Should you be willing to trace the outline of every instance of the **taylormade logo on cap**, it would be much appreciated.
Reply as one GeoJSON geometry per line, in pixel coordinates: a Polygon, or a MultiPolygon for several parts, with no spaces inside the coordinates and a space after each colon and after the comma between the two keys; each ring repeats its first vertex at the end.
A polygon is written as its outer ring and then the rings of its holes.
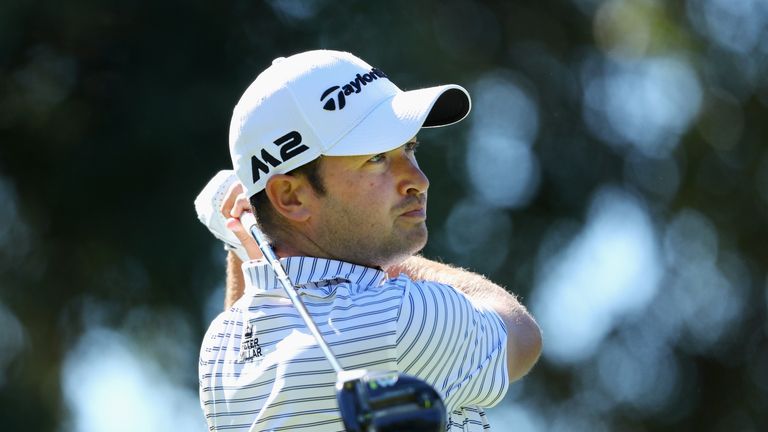
{"type": "Polygon", "coordinates": [[[339,90],[335,99],[331,97],[323,104],[323,109],[330,111],[339,110],[343,109],[346,104],[346,97],[355,94],[360,93],[363,87],[369,83],[379,78],[387,78],[386,74],[376,68],[372,68],[370,72],[362,75],[358,73],[354,80],[342,86],[336,85],[329,88],[322,93],[320,100],[323,101],[334,91],[339,90]]]}
{"type": "Polygon", "coordinates": [[[465,90],[455,84],[404,92],[391,82],[387,75],[350,53],[317,49],[277,60],[257,77],[244,93],[234,110],[230,127],[229,146],[234,168],[249,197],[260,192],[274,175],[287,173],[321,156],[350,156],[382,153],[401,146],[414,136],[421,127],[443,126],[459,121],[470,111],[470,100],[465,90]]]}

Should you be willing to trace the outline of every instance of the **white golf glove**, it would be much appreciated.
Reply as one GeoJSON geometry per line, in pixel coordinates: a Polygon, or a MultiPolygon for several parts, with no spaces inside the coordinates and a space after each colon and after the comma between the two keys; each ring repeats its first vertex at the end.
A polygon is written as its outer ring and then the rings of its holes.
{"type": "Polygon", "coordinates": [[[233,251],[243,262],[250,260],[245,248],[232,231],[226,227],[226,219],[221,212],[221,206],[232,184],[238,181],[238,180],[233,170],[222,170],[215,175],[208,183],[196,198],[194,204],[199,219],[216,238],[224,242],[225,249],[233,251]]]}

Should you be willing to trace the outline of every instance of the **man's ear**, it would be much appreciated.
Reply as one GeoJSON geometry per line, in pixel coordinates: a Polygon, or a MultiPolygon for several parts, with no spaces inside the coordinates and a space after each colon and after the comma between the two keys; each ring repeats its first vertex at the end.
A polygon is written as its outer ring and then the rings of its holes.
{"type": "Polygon", "coordinates": [[[309,198],[308,194],[312,192],[311,186],[303,176],[295,176],[283,174],[276,174],[269,179],[265,187],[265,191],[275,211],[291,221],[298,222],[304,222],[310,217],[309,198]]]}

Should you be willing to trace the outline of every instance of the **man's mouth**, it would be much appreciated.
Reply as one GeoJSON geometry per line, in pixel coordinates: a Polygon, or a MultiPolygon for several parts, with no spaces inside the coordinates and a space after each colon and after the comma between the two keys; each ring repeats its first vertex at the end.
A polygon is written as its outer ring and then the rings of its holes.
{"type": "Polygon", "coordinates": [[[410,218],[415,218],[426,219],[426,196],[421,195],[417,197],[413,197],[409,199],[400,206],[399,206],[402,211],[399,215],[410,218]]]}
{"type": "Polygon", "coordinates": [[[417,218],[426,219],[426,210],[423,206],[406,212],[401,215],[401,216],[417,218]]]}

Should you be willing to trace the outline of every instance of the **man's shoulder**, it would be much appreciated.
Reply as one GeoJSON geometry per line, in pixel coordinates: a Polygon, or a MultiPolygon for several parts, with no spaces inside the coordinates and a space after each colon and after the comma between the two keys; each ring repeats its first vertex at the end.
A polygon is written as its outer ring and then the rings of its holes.
{"type": "Polygon", "coordinates": [[[420,279],[413,279],[402,272],[398,277],[388,279],[385,285],[396,286],[402,289],[428,292],[447,291],[453,293],[461,292],[452,286],[447,284],[435,281],[420,279]]]}
{"type": "Polygon", "coordinates": [[[389,282],[401,286],[405,287],[404,296],[413,299],[417,302],[428,302],[444,304],[449,302],[455,305],[463,305],[474,310],[479,313],[487,313],[499,316],[488,304],[473,298],[452,285],[440,282],[429,280],[414,280],[404,274],[400,274],[397,278],[390,279],[389,282]]]}
{"type": "Polygon", "coordinates": [[[455,306],[463,305],[463,306],[481,311],[487,308],[476,302],[460,290],[451,285],[440,282],[429,280],[414,280],[404,274],[400,274],[399,276],[388,280],[387,285],[399,287],[402,289],[402,297],[410,300],[408,302],[417,304],[445,306],[449,303],[455,306]]]}

